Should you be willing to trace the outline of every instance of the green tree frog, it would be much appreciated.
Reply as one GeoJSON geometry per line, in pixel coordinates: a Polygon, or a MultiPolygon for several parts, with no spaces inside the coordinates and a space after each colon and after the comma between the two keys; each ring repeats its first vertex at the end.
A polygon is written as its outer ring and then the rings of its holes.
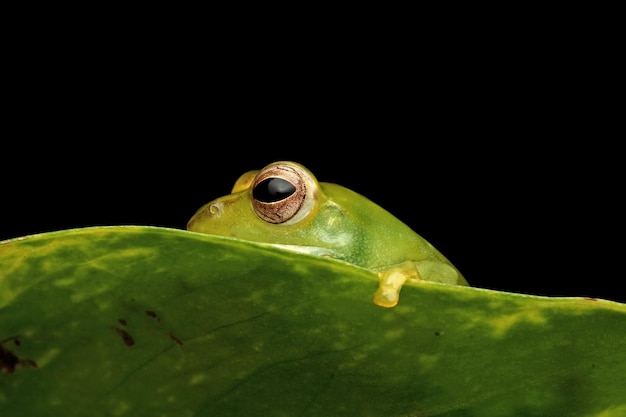
{"type": "Polygon", "coordinates": [[[379,285],[373,299],[375,304],[385,307],[394,307],[398,303],[400,291],[405,282],[422,280],[457,285],[469,285],[461,273],[434,247],[411,229],[387,211],[363,196],[337,184],[319,182],[308,169],[297,163],[279,160],[258,171],[248,171],[236,181],[230,194],[203,205],[188,222],[187,229],[192,231],[272,244],[284,248],[313,255],[335,258],[375,272],[379,278],[379,285]]]}

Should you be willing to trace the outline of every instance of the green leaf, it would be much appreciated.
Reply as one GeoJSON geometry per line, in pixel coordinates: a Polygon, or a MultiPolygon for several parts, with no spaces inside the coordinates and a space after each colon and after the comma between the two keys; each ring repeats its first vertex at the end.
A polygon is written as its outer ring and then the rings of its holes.
{"type": "Polygon", "coordinates": [[[371,300],[379,282],[373,273],[336,261],[281,250],[265,245],[171,229],[121,226],[78,229],[36,235],[0,243],[0,416],[352,416],[544,416],[609,417],[626,416],[626,305],[597,299],[540,297],[429,283],[405,284],[397,308],[378,308],[371,300]]]}

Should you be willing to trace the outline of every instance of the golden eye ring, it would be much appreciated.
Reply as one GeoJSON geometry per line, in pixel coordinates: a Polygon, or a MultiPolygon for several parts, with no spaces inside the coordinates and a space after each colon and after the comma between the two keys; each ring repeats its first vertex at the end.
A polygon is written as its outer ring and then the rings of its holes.
{"type": "Polygon", "coordinates": [[[255,178],[250,189],[253,208],[258,217],[269,223],[276,224],[294,223],[306,216],[312,207],[317,187],[317,182],[310,172],[300,165],[288,162],[276,162],[262,169],[255,178]]]}

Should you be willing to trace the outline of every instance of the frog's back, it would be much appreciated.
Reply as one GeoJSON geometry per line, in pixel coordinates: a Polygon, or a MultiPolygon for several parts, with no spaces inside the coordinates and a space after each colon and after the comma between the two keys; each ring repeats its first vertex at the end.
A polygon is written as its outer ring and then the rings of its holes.
{"type": "Polygon", "coordinates": [[[378,270],[407,261],[419,262],[428,261],[435,263],[441,263],[451,266],[459,275],[458,284],[467,285],[466,281],[450,261],[433,246],[409,227],[386,210],[367,198],[338,184],[320,183],[323,192],[343,209],[350,222],[355,222],[354,229],[360,230],[361,235],[355,238],[361,240],[356,247],[354,255],[354,263],[369,269],[378,270]]]}

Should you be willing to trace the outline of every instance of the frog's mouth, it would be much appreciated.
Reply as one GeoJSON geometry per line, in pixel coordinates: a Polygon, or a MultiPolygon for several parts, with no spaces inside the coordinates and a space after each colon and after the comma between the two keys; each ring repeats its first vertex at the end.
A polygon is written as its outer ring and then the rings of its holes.
{"type": "Polygon", "coordinates": [[[347,261],[347,259],[338,252],[334,251],[330,249],[316,246],[295,245],[281,244],[272,244],[272,246],[291,251],[305,254],[314,256],[318,256],[331,258],[343,261],[347,261]]]}

